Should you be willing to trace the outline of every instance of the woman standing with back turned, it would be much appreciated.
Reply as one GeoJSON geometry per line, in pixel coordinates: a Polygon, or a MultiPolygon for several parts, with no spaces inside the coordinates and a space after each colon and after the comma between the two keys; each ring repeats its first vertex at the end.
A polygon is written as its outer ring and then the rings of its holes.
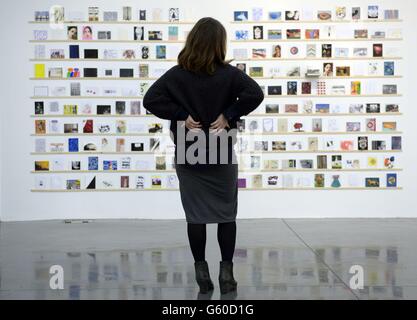
{"type": "Polygon", "coordinates": [[[233,275],[233,256],[235,248],[238,184],[237,186],[238,168],[233,147],[236,142],[236,123],[240,118],[257,108],[264,98],[263,92],[257,83],[242,71],[225,61],[226,51],[226,30],[220,22],[212,18],[207,17],[199,20],[189,33],[184,47],[178,57],[178,64],[170,69],[149,88],[143,99],[144,107],[159,118],[171,120],[170,128],[173,140],[176,146],[174,162],[179,182],[181,199],[187,222],[187,232],[191,249],[195,262],[196,280],[200,288],[200,293],[206,293],[214,288],[205,257],[206,235],[206,223],[218,223],[217,236],[222,258],[220,262],[219,283],[222,294],[234,291],[238,287],[233,275]],[[201,138],[201,133],[207,140],[206,145],[197,149],[198,161],[193,160],[188,151],[195,140],[189,141],[183,137],[191,132],[201,138]],[[220,142],[215,147],[207,142],[214,137],[220,138],[220,142]],[[226,163],[221,156],[225,149],[227,154],[226,163]],[[227,139],[221,139],[225,133],[227,139]]]}

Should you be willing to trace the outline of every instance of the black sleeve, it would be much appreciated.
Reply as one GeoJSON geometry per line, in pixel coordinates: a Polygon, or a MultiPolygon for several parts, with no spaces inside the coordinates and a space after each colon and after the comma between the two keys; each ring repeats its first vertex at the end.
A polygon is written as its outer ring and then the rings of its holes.
{"type": "Polygon", "coordinates": [[[245,116],[257,108],[264,98],[264,94],[262,90],[255,80],[254,80],[241,70],[236,68],[233,83],[233,90],[237,100],[231,105],[223,111],[224,115],[229,122],[239,120],[241,116],[245,116]]]}
{"type": "Polygon", "coordinates": [[[172,70],[168,70],[168,71],[152,84],[145,94],[143,101],[143,106],[154,115],[162,119],[173,120],[186,120],[188,116],[188,112],[178,104],[174,102],[167,88],[167,82],[170,81],[170,77],[172,70]]]}

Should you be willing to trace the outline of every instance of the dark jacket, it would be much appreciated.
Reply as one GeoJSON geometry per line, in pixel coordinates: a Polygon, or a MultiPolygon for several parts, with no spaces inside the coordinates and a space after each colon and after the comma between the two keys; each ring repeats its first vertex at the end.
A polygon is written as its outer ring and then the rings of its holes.
{"type": "MultiPolygon", "coordinates": [[[[258,107],[264,98],[263,91],[257,83],[245,73],[233,66],[227,64],[218,67],[213,75],[202,73],[195,73],[185,70],[178,65],[171,68],[155,82],[147,91],[143,99],[143,106],[154,115],[163,119],[171,120],[170,129],[173,135],[173,141],[177,147],[181,141],[177,141],[177,121],[185,121],[189,114],[195,121],[199,121],[203,127],[203,131],[208,135],[208,129],[211,124],[222,112],[229,123],[230,128],[236,128],[236,123],[241,117],[248,114],[258,107]]],[[[189,129],[185,129],[186,134],[189,129]]]]}

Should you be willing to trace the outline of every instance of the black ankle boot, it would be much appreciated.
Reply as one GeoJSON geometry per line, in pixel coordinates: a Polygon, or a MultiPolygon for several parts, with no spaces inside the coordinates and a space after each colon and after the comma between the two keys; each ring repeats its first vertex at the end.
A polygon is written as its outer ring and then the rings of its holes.
{"type": "Polygon", "coordinates": [[[207,262],[205,261],[198,261],[194,263],[195,268],[196,280],[198,284],[200,289],[200,293],[206,293],[214,289],[214,286],[212,281],[210,278],[210,276],[207,262]]]}
{"type": "Polygon", "coordinates": [[[233,273],[233,262],[231,261],[220,261],[219,283],[220,287],[221,294],[226,294],[233,291],[236,291],[237,287],[237,283],[234,278],[233,273]]]}

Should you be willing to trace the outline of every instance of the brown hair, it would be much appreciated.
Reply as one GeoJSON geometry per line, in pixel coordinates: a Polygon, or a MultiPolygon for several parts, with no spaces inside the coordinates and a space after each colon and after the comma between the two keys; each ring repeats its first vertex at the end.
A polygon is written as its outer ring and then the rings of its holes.
{"type": "Polygon", "coordinates": [[[225,59],[226,54],[227,34],[223,25],[217,20],[210,17],[206,17],[200,19],[194,26],[187,36],[186,42],[184,47],[178,55],[178,65],[186,70],[194,72],[204,72],[212,75],[218,65],[223,65],[228,63],[225,59]]]}

